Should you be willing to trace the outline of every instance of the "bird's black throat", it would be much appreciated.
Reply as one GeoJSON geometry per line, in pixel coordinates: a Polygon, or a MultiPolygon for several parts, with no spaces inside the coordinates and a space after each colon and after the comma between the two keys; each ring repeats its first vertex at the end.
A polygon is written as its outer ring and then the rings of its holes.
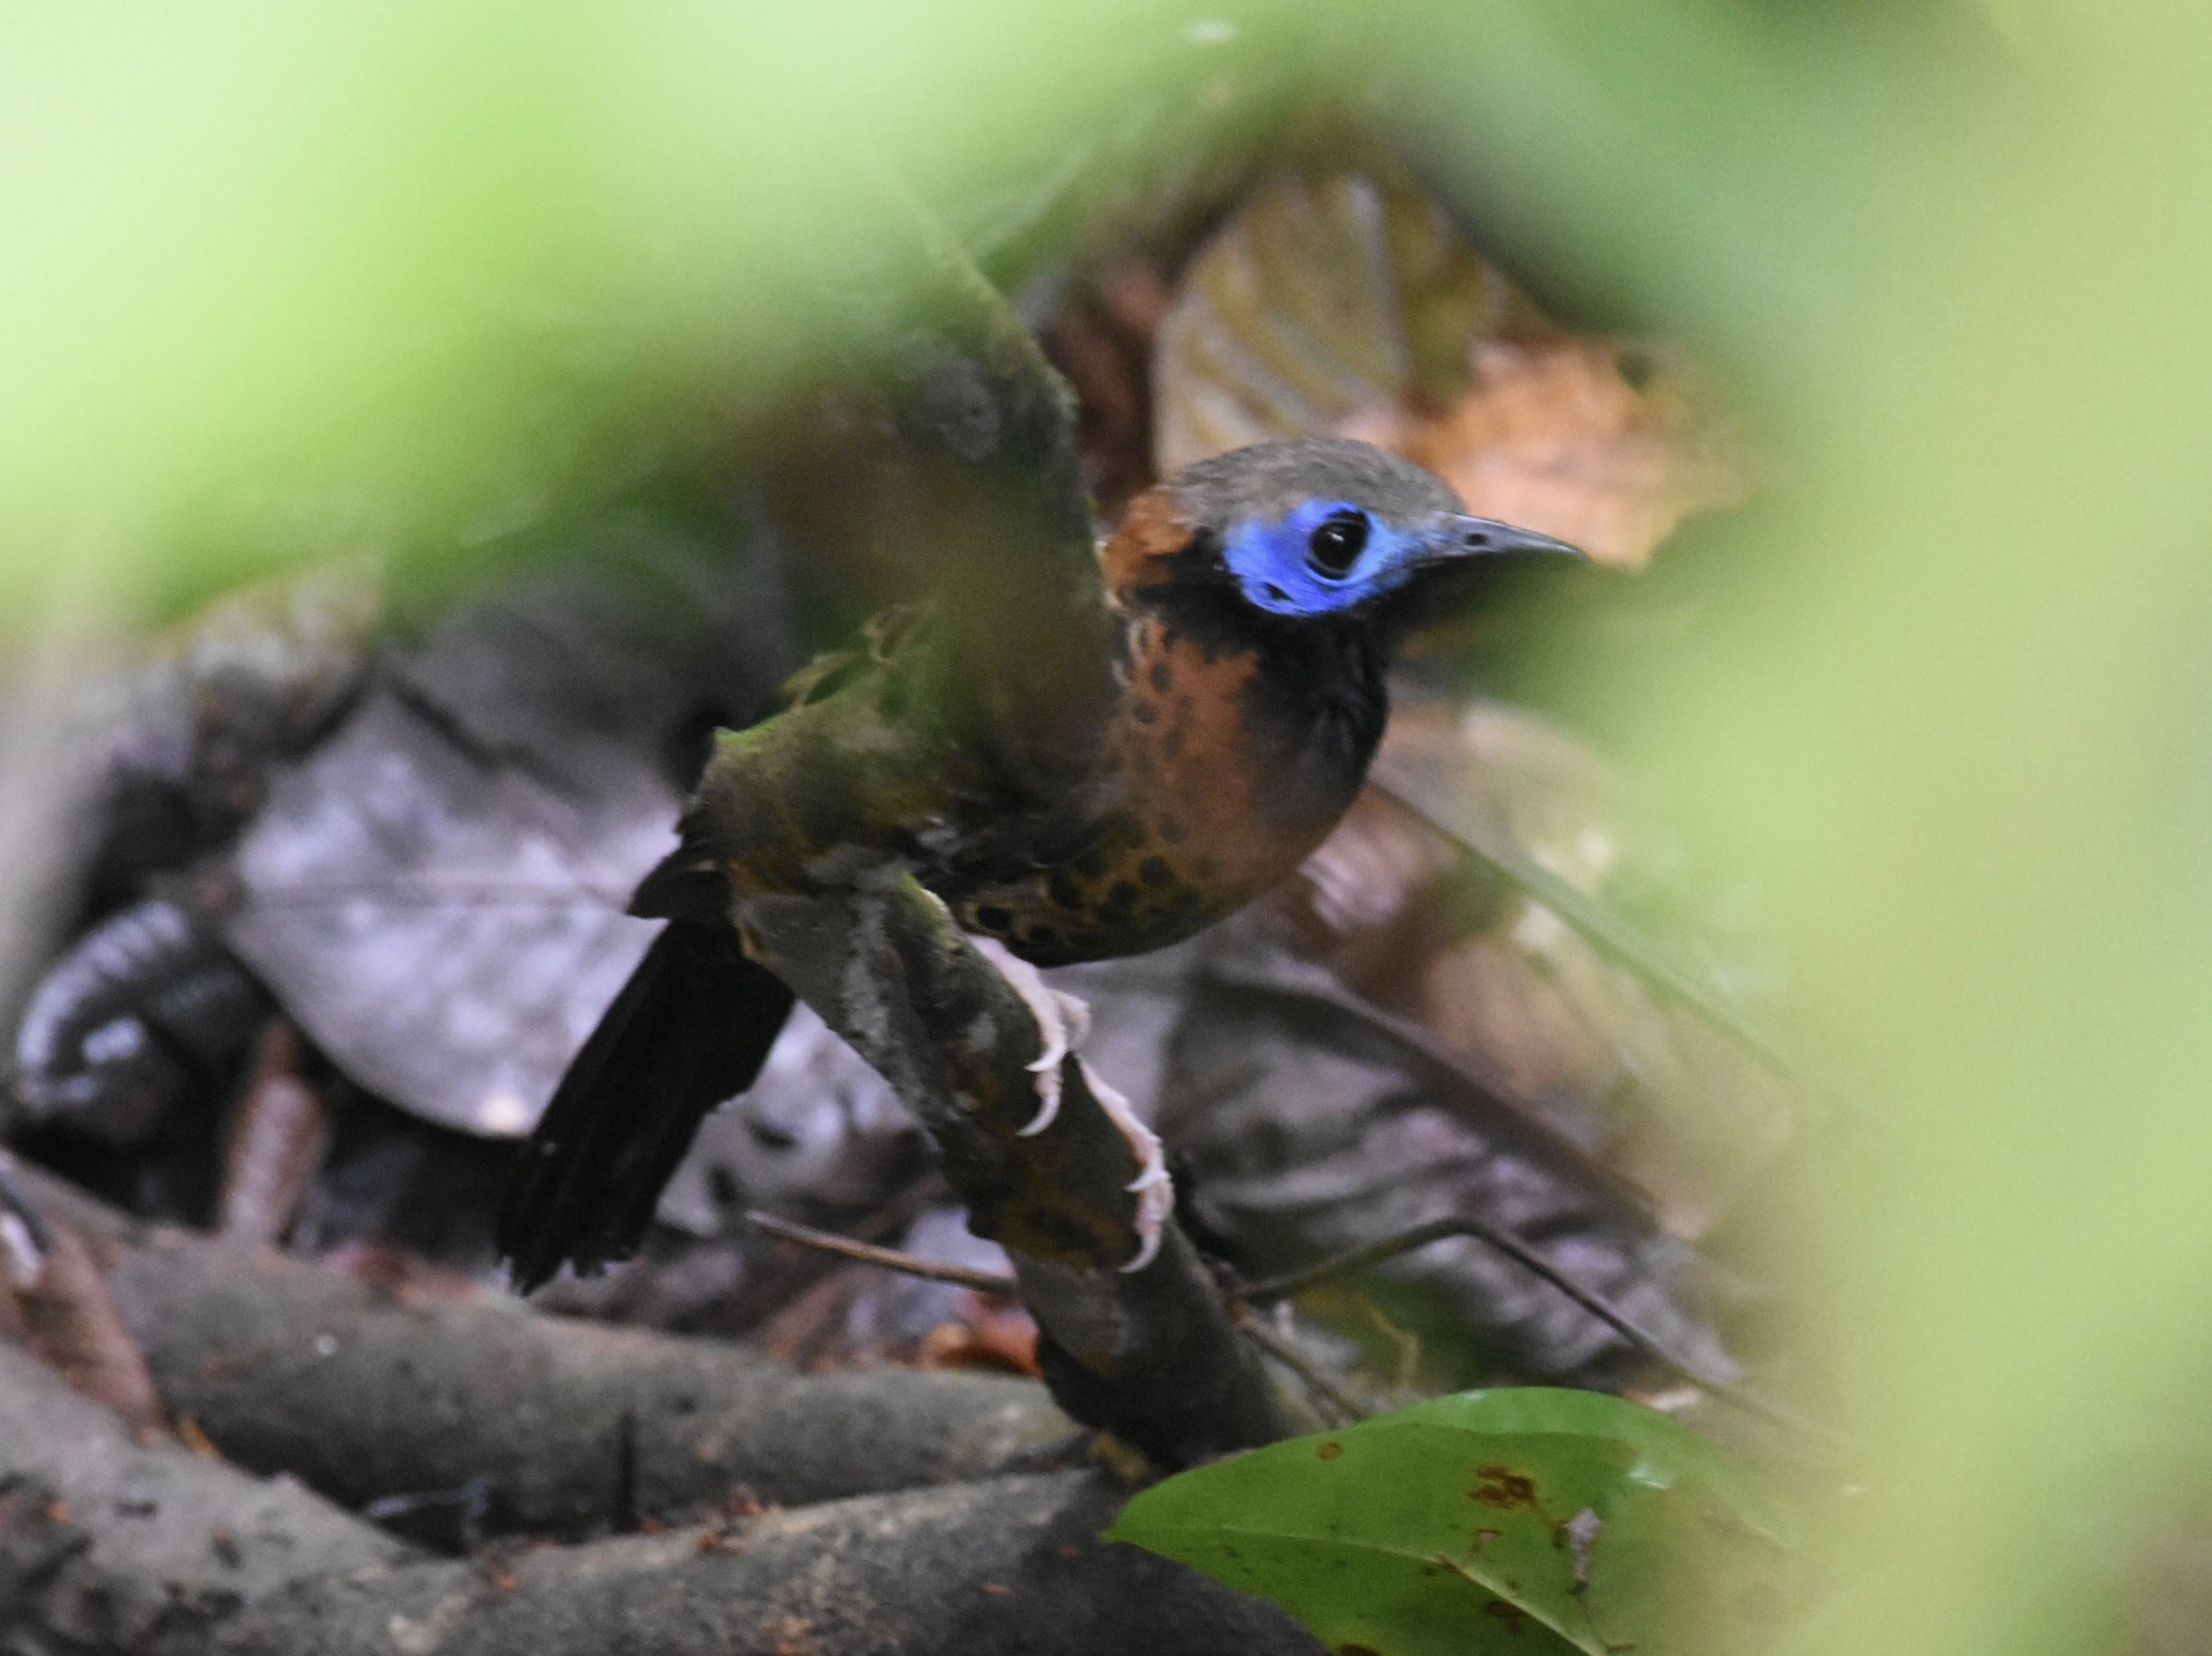
{"type": "Polygon", "coordinates": [[[1370,618],[1356,614],[1290,617],[1257,610],[1230,583],[1206,582],[1165,586],[1148,593],[1148,607],[1167,626],[1197,644],[1211,661],[1225,654],[1248,658],[1253,664],[1239,701],[1252,758],[1263,772],[1280,779],[1270,800],[1289,816],[1340,812],[1356,794],[1382,734],[1389,713],[1385,673],[1389,643],[1370,618]]]}

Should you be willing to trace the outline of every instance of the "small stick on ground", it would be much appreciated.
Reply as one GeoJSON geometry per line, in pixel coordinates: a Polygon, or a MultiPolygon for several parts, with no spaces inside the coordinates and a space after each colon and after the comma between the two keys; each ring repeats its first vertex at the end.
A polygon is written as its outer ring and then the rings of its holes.
{"type": "Polygon", "coordinates": [[[1348,1423],[1363,1419],[1377,1412],[1351,1396],[1294,1345],[1268,1325],[1266,1319],[1247,1304],[1237,1303],[1233,1309],[1233,1317],[1240,1332],[1268,1355],[1291,1371],[1314,1394],[1339,1411],[1348,1423]]]}
{"type": "Polygon", "coordinates": [[[1245,1285],[1232,1296],[1244,1305],[1283,1300],[1312,1284],[1451,1238],[1466,1237],[1484,1243],[1550,1284],[1653,1360],[1710,1392],[1772,1422],[1801,1434],[1825,1437],[1824,1430],[1679,1353],[1599,1293],[1582,1285],[1509,1231],[1470,1215],[1429,1221],[1291,1272],[1245,1285]]]}
{"type": "Polygon", "coordinates": [[[950,1284],[985,1293],[1017,1298],[1019,1287],[1012,1276],[933,1260],[825,1231],[757,1210],[747,1210],[743,1215],[747,1223],[769,1235],[814,1250],[920,1278],[950,1284]]]}

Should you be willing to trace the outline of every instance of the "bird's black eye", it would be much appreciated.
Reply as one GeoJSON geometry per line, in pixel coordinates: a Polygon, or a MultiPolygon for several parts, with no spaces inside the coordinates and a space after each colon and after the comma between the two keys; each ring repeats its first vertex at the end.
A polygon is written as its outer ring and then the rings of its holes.
{"type": "Polygon", "coordinates": [[[1317,572],[1332,579],[1340,579],[1348,573],[1367,542],[1370,526],[1366,514],[1355,509],[1346,509],[1332,515],[1313,530],[1309,540],[1309,561],[1317,572]]]}

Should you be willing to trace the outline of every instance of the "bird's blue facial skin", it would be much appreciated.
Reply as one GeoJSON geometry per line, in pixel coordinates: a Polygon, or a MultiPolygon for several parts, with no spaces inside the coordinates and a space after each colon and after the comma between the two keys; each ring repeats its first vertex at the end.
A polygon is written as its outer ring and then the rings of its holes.
{"type": "Polygon", "coordinates": [[[1409,578],[1424,545],[1418,537],[1397,530],[1346,501],[1316,498],[1302,502],[1286,517],[1271,519],[1248,518],[1233,525],[1224,541],[1225,558],[1248,601],[1261,610],[1288,617],[1317,617],[1347,610],[1398,587],[1409,578]],[[1314,556],[1312,535],[1333,517],[1357,512],[1365,525],[1365,540],[1357,555],[1340,574],[1330,572],[1314,556]]]}

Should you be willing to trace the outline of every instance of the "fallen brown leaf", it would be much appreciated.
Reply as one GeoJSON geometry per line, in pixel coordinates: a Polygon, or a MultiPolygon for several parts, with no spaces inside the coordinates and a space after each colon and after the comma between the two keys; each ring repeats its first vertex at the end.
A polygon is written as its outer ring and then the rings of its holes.
{"type": "Polygon", "coordinates": [[[1472,379],[1467,392],[1439,414],[1425,416],[1399,408],[1349,421],[1350,430],[1421,463],[1452,484],[1474,512],[1542,531],[1574,543],[1603,563],[1638,568],[1686,516],[1740,502],[1744,487],[1728,441],[1684,365],[1661,354],[1597,340],[1563,337],[1539,341],[1477,341],[1471,349],[1472,379]],[[1636,366],[1635,383],[1623,361],[1636,366]]]}
{"type": "Polygon", "coordinates": [[[299,1073],[299,1039],[289,1024],[280,1020],[270,1024],[257,1046],[247,1084],[233,1112],[228,1128],[217,1229],[226,1238],[269,1244],[280,1242],[323,1160],[329,1140],[328,1116],[318,1093],[299,1073]]]}
{"type": "Polygon", "coordinates": [[[1037,1330],[1034,1321],[1016,1303],[968,1292],[962,1297],[962,1321],[940,1324],[925,1337],[915,1361],[918,1367],[931,1368],[968,1368],[1014,1373],[1036,1378],[1041,1376],[1036,1354],[1037,1330]]]}
{"type": "Polygon", "coordinates": [[[88,1247],[73,1230],[49,1217],[49,1244],[27,1271],[19,1261],[11,1276],[15,1322],[25,1343],[81,1392],[111,1407],[134,1428],[150,1430],[159,1427],[164,1411],[142,1353],[126,1328],[108,1291],[106,1281],[88,1247]]]}
{"type": "Polygon", "coordinates": [[[191,1453],[205,1460],[219,1461],[223,1459],[219,1451],[195,1418],[188,1414],[179,1417],[174,1429],[176,1437],[191,1453]]]}
{"type": "Polygon", "coordinates": [[[1530,303],[1463,242],[1402,165],[1377,152],[1349,167],[1340,163],[1285,167],[1264,180],[1194,257],[1160,327],[1153,373],[1157,408],[1153,454],[1163,475],[1213,454],[1260,441],[1329,432],[1361,413],[1394,408],[1402,400],[1440,403],[1464,382],[1467,341],[1547,328],[1530,303]]]}
{"type": "Polygon", "coordinates": [[[1160,326],[1154,360],[1155,461],[1162,475],[1228,448],[1273,439],[1330,433],[1359,437],[1408,455],[1452,482],[1474,511],[1559,535],[1614,566],[1638,567],[1686,516],[1736,502],[1744,494],[1736,441],[1684,362],[1663,349],[1564,332],[1476,253],[1402,165],[1371,149],[1350,164],[1338,159],[1285,167],[1263,180],[1194,257],[1160,326]]]}

